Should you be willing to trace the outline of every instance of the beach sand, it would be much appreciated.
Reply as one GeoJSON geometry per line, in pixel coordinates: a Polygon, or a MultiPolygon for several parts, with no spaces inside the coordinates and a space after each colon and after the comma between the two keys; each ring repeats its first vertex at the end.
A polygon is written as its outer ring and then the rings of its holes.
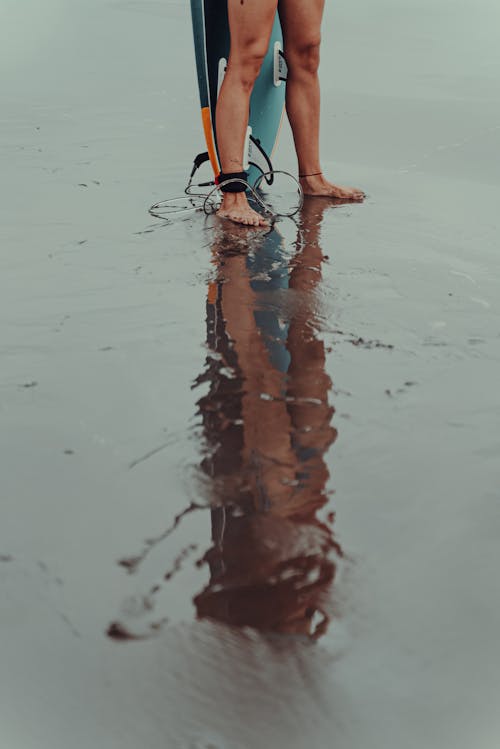
{"type": "MultiPolygon", "coordinates": [[[[328,3],[324,26],[322,143],[325,170],[339,182],[364,188],[365,204],[333,206],[309,200],[296,223],[282,219],[269,235],[242,233],[198,212],[163,222],[147,215],[150,203],[182,193],[194,156],[203,149],[188,6],[179,0],[5,0],[0,11],[1,162],[0,189],[0,408],[1,494],[0,747],[4,749],[305,749],[490,749],[500,742],[499,677],[500,270],[498,208],[500,201],[500,7],[495,0],[389,0],[328,3]]],[[[289,130],[284,129],[275,164],[295,171],[289,130]]]]}

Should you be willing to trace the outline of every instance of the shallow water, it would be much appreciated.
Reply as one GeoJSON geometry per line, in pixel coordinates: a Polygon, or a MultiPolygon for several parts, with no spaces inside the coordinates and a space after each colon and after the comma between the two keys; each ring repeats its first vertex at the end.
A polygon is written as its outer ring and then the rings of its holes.
{"type": "MultiPolygon", "coordinates": [[[[315,749],[495,747],[499,739],[498,571],[500,418],[500,262],[498,251],[500,104],[499,8],[492,0],[331,3],[326,11],[322,70],[324,162],[340,181],[364,187],[369,196],[364,206],[333,206],[309,200],[295,223],[287,220],[251,239],[237,227],[222,232],[212,218],[189,214],[168,225],[147,216],[147,205],[182,191],[194,155],[202,146],[188,13],[183,2],[50,0],[42,5],[5,0],[0,11],[1,156],[0,433],[2,461],[0,746],[10,749],[78,749],[311,747],[315,749]]],[[[289,133],[283,133],[278,166],[294,170],[289,133]]]]}

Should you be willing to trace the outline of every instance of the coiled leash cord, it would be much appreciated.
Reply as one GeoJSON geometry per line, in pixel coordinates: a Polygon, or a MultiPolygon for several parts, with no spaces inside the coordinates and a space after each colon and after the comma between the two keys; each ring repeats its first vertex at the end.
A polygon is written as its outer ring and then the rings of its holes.
{"type": "Polygon", "coordinates": [[[161,201],[151,206],[148,211],[153,217],[167,220],[169,215],[201,210],[208,216],[216,211],[219,203],[213,199],[215,195],[230,193],[249,192],[251,197],[262,210],[272,218],[285,217],[292,217],[302,208],[304,198],[302,188],[298,180],[288,172],[280,170],[271,170],[261,173],[253,185],[249,184],[246,172],[228,173],[220,173],[215,181],[206,182],[193,185],[192,180],[197,168],[196,161],[184,192],[189,199],[188,204],[181,207],[175,205],[186,198],[172,198],[161,201]],[[286,175],[296,184],[298,196],[298,204],[289,211],[283,212],[274,211],[270,206],[265,203],[258,193],[263,180],[269,185],[273,183],[275,175],[286,175]],[[209,192],[194,192],[195,188],[210,187],[209,192]]]}

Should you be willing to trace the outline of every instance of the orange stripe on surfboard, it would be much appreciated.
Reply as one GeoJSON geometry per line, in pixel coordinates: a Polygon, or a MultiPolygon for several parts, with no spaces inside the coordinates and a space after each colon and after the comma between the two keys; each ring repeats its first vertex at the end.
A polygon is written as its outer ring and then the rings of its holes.
{"type": "Polygon", "coordinates": [[[218,159],[215,147],[211,118],[211,115],[209,107],[204,107],[201,111],[203,127],[210,161],[215,175],[217,176],[220,171],[218,159]]]}
{"type": "Polygon", "coordinates": [[[209,282],[208,289],[208,298],[207,300],[209,304],[214,305],[216,304],[218,293],[218,287],[217,283],[213,282],[209,282]]]}

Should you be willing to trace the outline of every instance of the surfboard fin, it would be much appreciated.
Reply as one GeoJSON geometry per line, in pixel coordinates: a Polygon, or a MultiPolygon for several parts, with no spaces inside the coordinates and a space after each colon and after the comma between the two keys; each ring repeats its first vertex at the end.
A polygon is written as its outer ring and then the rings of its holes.
{"type": "Polygon", "coordinates": [[[287,76],[288,70],[285,57],[279,41],[276,41],[274,47],[274,85],[277,87],[287,80],[287,76]]]}

